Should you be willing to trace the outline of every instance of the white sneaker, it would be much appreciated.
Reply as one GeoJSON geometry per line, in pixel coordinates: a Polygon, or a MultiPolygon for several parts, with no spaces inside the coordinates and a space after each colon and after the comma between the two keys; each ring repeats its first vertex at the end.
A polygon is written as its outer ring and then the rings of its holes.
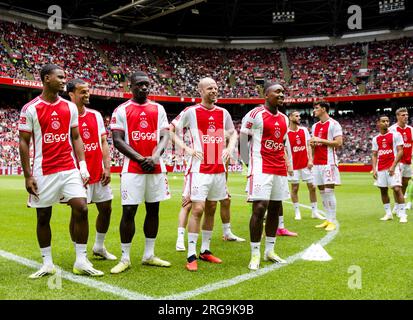
{"type": "Polygon", "coordinates": [[[301,220],[301,213],[300,212],[296,212],[295,215],[295,220],[301,220]]]}
{"type": "Polygon", "coordinates": [[[102,259],[110,260],[112,261],[117,259],[118,258],[114,255],[108,252],[106,248],[104,247],[100,249],[93,247],[93,255],[99,257],[104,258],[102,259]]]}
{"type": "Polygon", "coordinates": [[[223,235],[223,240],[226,241],[244,242],[247,241],[243,238],[239,237],[235,235],[232,232],[226,235],[223,235]]]}
{"type": "Polygon", "coordinates": [[[160,259],[159,257],[153,256],[147,259],[143,258],[142,260],[142,264],[145,265],[155,266],[162,267],[170,267],[171,265],[171,263],[165,260],[160,259]]]}
{"type": "Polygon", "coordinates": [[[123,272],[129,268],[131,267],[131,265],[130,261],[126,260],[124,261],[120,261],[116,266],[112,268],[110,272],[113,274],[117,274],[123,272]]]}
{"type": "Polygon", "coordinates": [[[326,220],[326,217],[321,214],[317,211],[313,211],[315,212],[312,212],[312,216],[310,216],[314,219],[326,220]]]}
{"type": "Polygon", "coordinates": [[[260,263],[260,255],[258,254],[254,255],[252,255],[248,268],[253,271],[255,271],[259,269],[260,263]]]}
{"type": "Polygon", "coordinates": [[[411,210],[412,207],[412,203],[411,202],[407,202],[405,208],[407,210],[411,210]]]}
{"type": "Polygon", "coordinates": [[[90,263],[86,260],[81,262],[76,261],[73,267],[73,273],[79,275],[87,275],[93,277],[99,277],[104,275],[104,273],[103,272],[92,267],[90,263]]]}
{"type": "Polygon", "coordinates": [[[176,245],[176,251],[177,251],[181,252],[186,250],[185,243],[184,245],[184,240],[178,239],[177,238],[176,245]]]}
{"type": "Polygon", "coordinates": [[[51,265],[44,265],[37,271],[29,276],[30,279],[37,279],[43,277],[47,275],[52,275],[56,273],[56,269],[54,265],[53,264],[51,265]]]}
{"type": "Polygon", "coordinates": [[[270,252],[266,252],[264,256],[264,261],[271,261],[276,263],[285,264],[287,263],[287,261],[281,258],[276,254],[272,251],[268,251],[270,252]]]}
{"type": "Polygon", "coordinates": [[[403,215],[401,215],[400,218],[399,222],[402,223],[407,223],[408,222],[407,219],[407,215],[405,214],[403,215]]]}
{"type": "Polygon", "coordinates": [[[390,215],[386,214],[381,218],[379,219],[382,221],[393,220],[393,216],[392,214],[390,215]]]}

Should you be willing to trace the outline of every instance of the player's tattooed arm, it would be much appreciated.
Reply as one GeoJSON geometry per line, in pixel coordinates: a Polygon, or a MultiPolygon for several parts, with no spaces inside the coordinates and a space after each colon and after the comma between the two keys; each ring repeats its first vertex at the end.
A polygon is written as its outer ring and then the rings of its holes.
{"type": "Polygon", "coordinates": [[[169,137],[170,137],[168,128],[165,128],[159,131],[159,133],[160,139],[159,137],[159,142],[155,148],[152,154],[152,156],[148,157],[147,156],[141,165],[144,170],[150,172],[154,170],[156,164],[159,164],[159,159],[163,153],[169,141],[169,137]]]}
{"type": "Polygon", "coordinates": [[[103,161],[104,169],[102,175],[101,182],[103,186],[109,184],[111,180],[110,171],[111,164],[110,159],[110,153],[106,135],[103,135],[101,138],[102,147],[103,161]]]}
{"type": "Polygon", "coordinates": [[[376,179],[377,179],[377,162],[378,152],[376,151],[372,151],[372,166],[373,178],[376,179]]]}
{"type": "Polygon", "coordinates": [[[37,182],[31,174],[30,163],[30,145],[31,133],[20,131],[19,136],[19,149],[21,161],[22,166],[25,179],[25,186],[28,193],[33,195],[38,196],[37,182]]]}

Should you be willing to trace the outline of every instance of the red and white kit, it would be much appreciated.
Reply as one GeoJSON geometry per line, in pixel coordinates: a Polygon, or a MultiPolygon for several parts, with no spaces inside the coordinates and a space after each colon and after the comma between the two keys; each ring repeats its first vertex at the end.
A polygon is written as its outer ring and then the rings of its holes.
{"type": "MultiPolygon", "coordinates": [[[[120,105],[113,113],[111,121],[111,130],[115,131],[118,130],[125,132],[125,142],[140,154],[145,157],[152,155],[160,140],[160,131],[169,128],[166,113],[162,105],[149,101],[142,105],[128,99],[128,101],[120,105]]],[[[144,201],[152,203],[162,201],[170,198],[169,186],[165,172],[166,168],[161,157],[153,172],[147,174],[136,161],[134,161],[125,156],[124,161],[121,178],[121,191],[122,205],[134,205],[139,204],[144,201]]]]}
{"type": "Polygon", "coordinates": [[[76,166],[76,160],[71,139],[71,129],[78,126],[78,113],[76,105],[71,102],[59,97],[57,101],[53,103],[49,103],[45,101],[39,96],[28,103],[22,108],[19,123],[19,131],[31,133],[33,138],[34,150],[34,156],[32,170],[32,175],[37,180],[39,197],[29,196],[28,206],[39,208],[48,207],[57,202],[63,197],[69,200],[73,198],[86,198],[86,193],[78,170],[76,166]]]}
{"type": "Polygon", "coordinates": [[[374,137],[372,141],[372,151],[377,151],[377,181],[374,183],[379,187],[389,187],[400,186],[402,185],[401,178],[401,172],[399,166],[397,166],[393,175],[394,176],[389,176],[389,169],[393,163],[397,154],[397,146],[403,145],[403,139],[400,133],[396,132],[389,132],[384,135],[380,134],[374,137]]]}
{"type": "MultiPolygon", "coordinates": [[[[313,170],[314,179],[314,183],[316,186],[321,185],[340,185],[341,183],[338,167],[338,161],[336,155],[335,148],[329,147],[323,144],[315,145],[313,161],[314,165],[313,170]]],[[[312,126],[312,136],[332,141],[337,137],[343,135],[341,125],[336,121],[330,117],[328,120],[323,123],[320,121],[316,123],[312,126]]]]}
{"type": "Polygon", "coordinates": [[[307,168],[308,162],[309,161],[308,154],[308,142],[311,138],[307,128],[299,126],[297,130],[295,131],[288,129],[287,135],[287,139],[286,144],[289,160],[293,167],[293,176],[288,176],[289,181],[295,184],[299,183],[300,179],[309,183],[313,183],[313,176],[311,170],[307,168]]]}
{"type": "Polygon", "coordinates": [[[399,132],[401,135],[404,143],[403,146],[403,156],[400,162],[400,166],[402,177],[408,178],[412,177],[412,173],[411,162],[412,158],[413,140],[413,127],[406,125],[405,128],[401,128],[397,123],[389,127],[389,132],[399,132]]]}
{"type": "Polygon", "coordinates": [[[193,157],[188,165],[190,197],[192,201],[203,201],[207,200],[216,201],[222,200],[228,197],[225,175],[225,166],[223,162],[222,153],[226,146],[226,132],[234,130],[234,127],[231,116],[227,110],[217,106],[210,109],[205,108],[201,103],[184,109],[172,123],[178,132],[188,127],[191,135],[193,150],[203,153],[203,161],[193,157]]]}
{"type": "Polygon", "coordinates": [[[278,112],[274,115],[263,106],[259,106],[252,110],[243,118],[242,123],[241,132],[251,136],[250,145],[250,161],[248,171],[248,180],[247,184],[248,196],[248,201],[265,200],[270,200],[279,201],[288,199],[290,196],[288,187],[287,170],[285,159],[285,143],[289,122],[288,118],[285,114],[278,112]]]}
{"type": "Polygon", "coordinates": [[[79,131],[84,144],[85,158],[90,176],[89,183],[87,190],[88,202],[100,203],[114,199],[110,185],[103,186],[100,182],[103,172],[103,158],[101,138],[107,134],[101,114],[96,110],[85,108],[85,113],[79,116],[79,131]]]}

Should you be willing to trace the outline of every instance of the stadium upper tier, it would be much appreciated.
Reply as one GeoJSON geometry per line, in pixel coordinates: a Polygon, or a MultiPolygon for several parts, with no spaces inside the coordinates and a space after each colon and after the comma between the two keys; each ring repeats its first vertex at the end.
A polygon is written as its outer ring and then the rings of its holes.
{"type": "Polygon", "coordinates": [[[277,81],[285,86],[289,97],[306,97],[398,92],[413,90],[413,38],[407,38],[377,42],[357,43],[337,46],[276,49],[232,49],[169,47],[137,43],[116,43],[43,30],[20,22],[13,23],[0,21],[0,77],[7,77],[31,80],[40,80],[39,71],[45,63],[54,63],[60,65],[67,72],[68,78],[78,77],[90,82],[93,88],[120,91],[128,91],[125,75],[137,70],[147,71],[153,81],[152,93],[160,95],[197,97],[196,84],[200,77],[211,76],[219,83],[221,97],[230,98],[262,97],[262,79],[277,81]],[[366,68],[366,72],[359,71],[366,68]]]}

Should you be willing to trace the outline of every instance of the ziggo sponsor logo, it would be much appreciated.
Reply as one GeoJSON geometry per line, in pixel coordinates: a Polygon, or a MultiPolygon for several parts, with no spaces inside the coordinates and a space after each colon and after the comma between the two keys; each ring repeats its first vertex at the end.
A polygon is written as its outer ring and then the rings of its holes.
{"type": "Polygon", "coordinates": [[[87,152],[94,151],[98,149],[98,143],[96,142],[94,143],[92,143],[84,144],[84,151],[87,152]]]}
{"type": "Polygon", "coordinates": [[[47,144],[57,142],[64,142],[69,139],[67,138],[69,137],[68,133],[57,134],[49,133],[45,133],[43,137],[43,141],[47,144]]]}
{"type": "Polygon", "coordinates": [[[393,154],[393,150],[389,149],[387,150],[379,150],[378,152],[378,156],[388,155],[389,154],[393,154]]]}
{"type": "Polygon", "coordinates": [[[284,144],[282,143],[278,143],[272,140],[266,140],[265,143],[265,148],[269,149],[278,150],[283,150],[284,148],[284,144]]]}
{"type": "Polygon", "coordinates": [[[156,133],[154,132],[147,132],[133,131],[132,134],[132,140],[136,141],[143,140],[149,140],[156,141],[156,133]]]}
{"type": "Polygon", "coordinates": [[[294,146],[293,148],[293,152],[300,152],[305,151],[306,147],[304,146],[294,146]]]}
{"type": "Polygon", "coordinates": [[[223,142],[223,137],[218,136],[202,135],[202,142],[205,143],[214,143],[218,144],[223,142]]]}

